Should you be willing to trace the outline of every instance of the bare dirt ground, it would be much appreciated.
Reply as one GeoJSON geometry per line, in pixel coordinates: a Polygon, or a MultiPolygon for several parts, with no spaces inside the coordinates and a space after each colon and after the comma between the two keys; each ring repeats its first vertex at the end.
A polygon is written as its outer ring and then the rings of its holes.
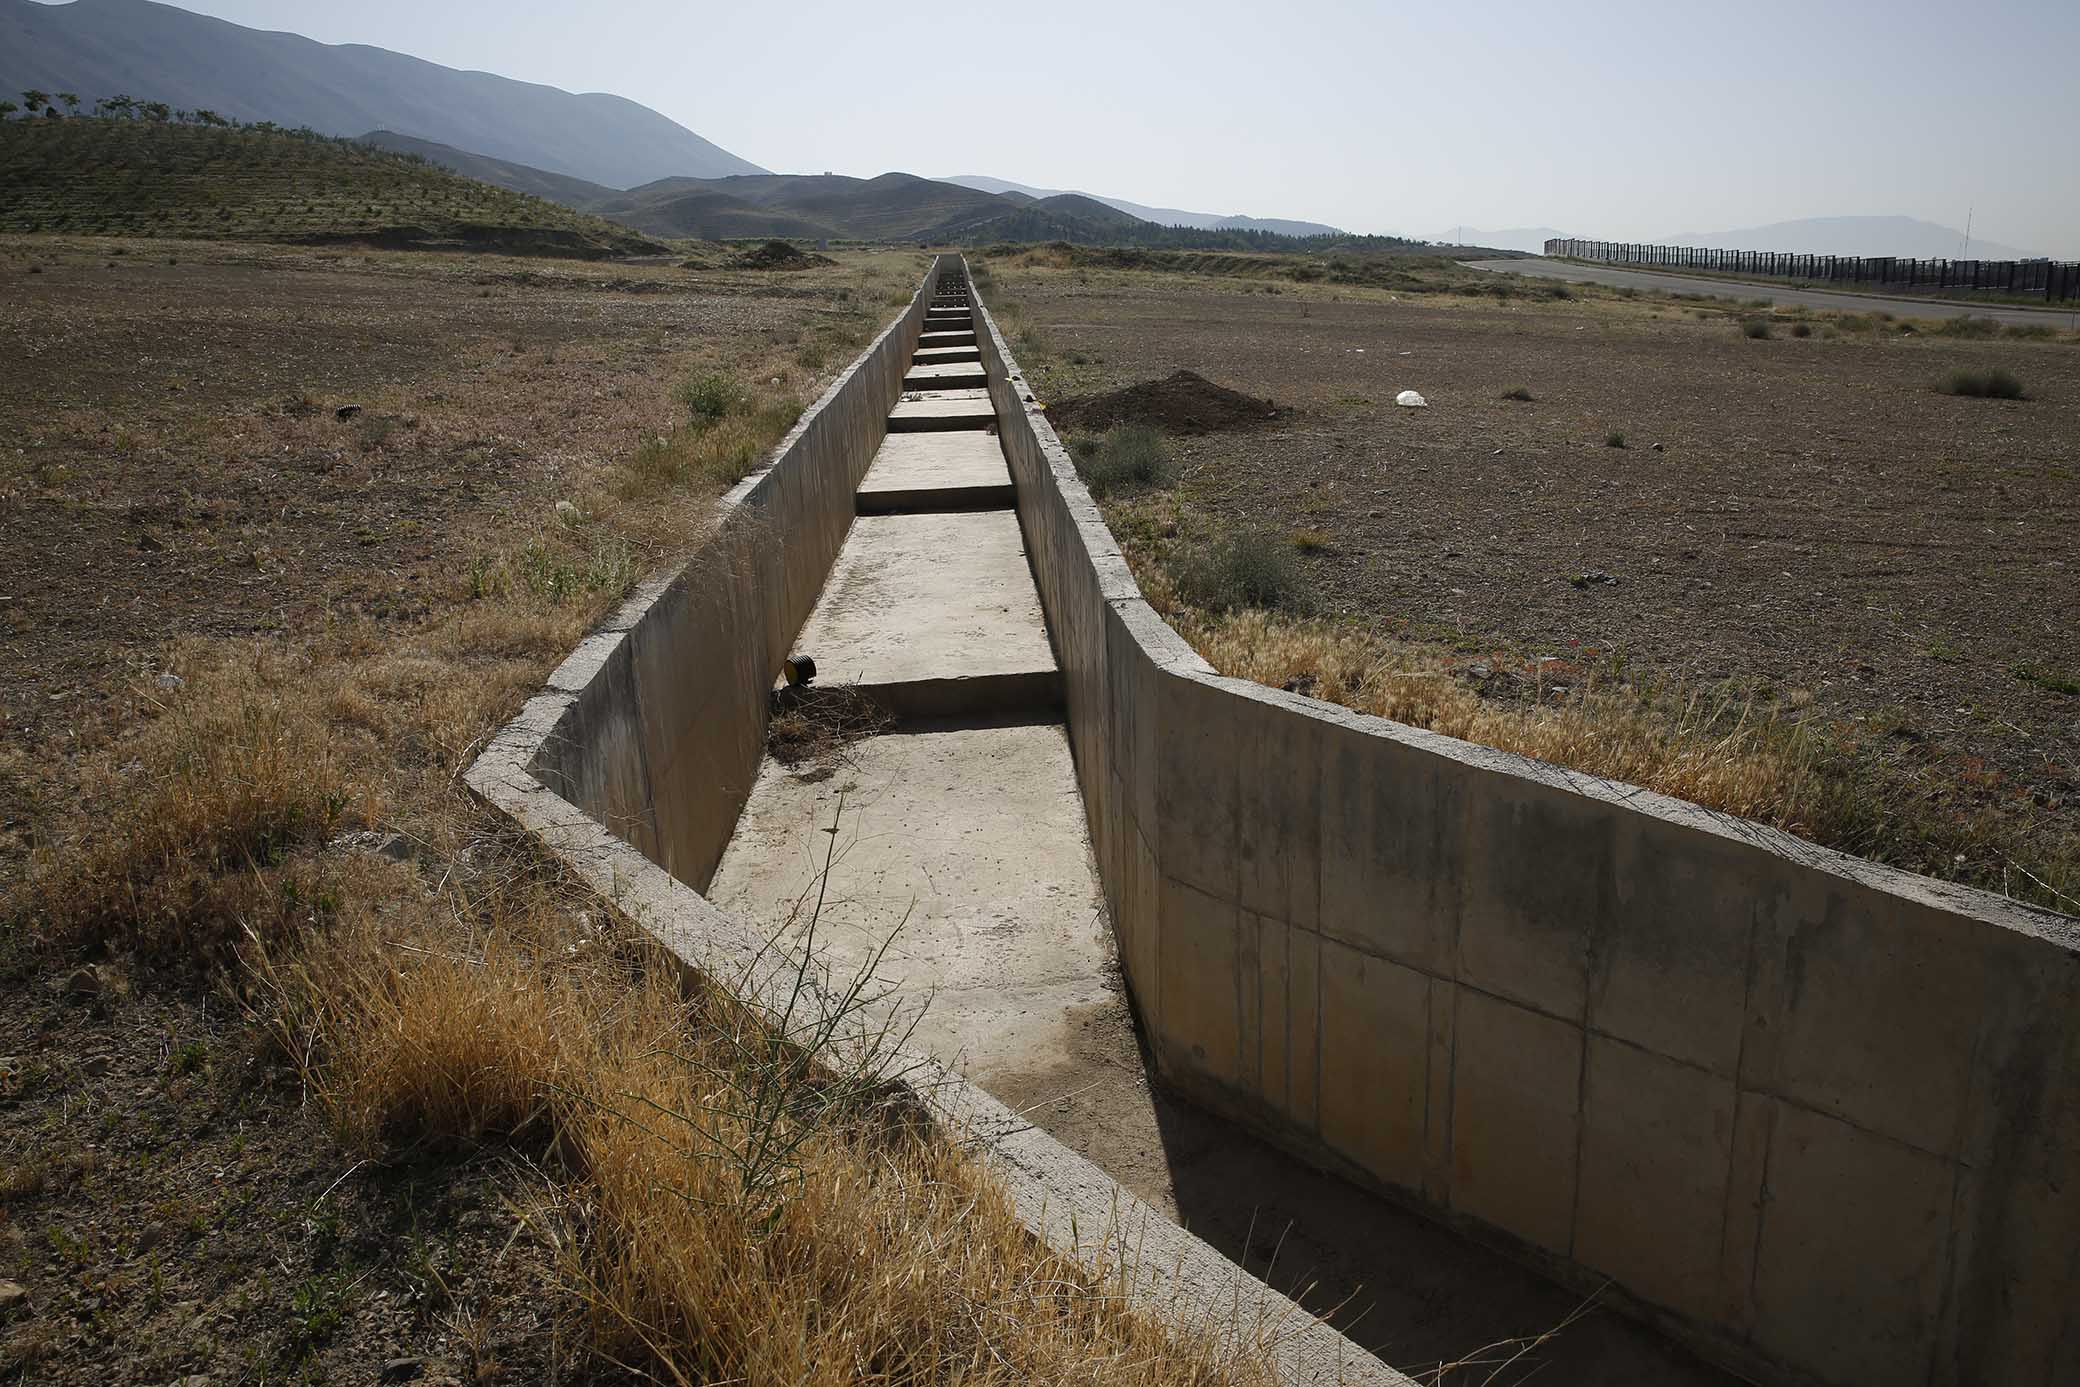
{"type": "MultiPolygon", "coordinates": [[[[595,607],[704,524],[705,493],[623,504],[610,482],[637,444],[684,414],[672,391],[697,370],[752,371],[772,395],[811,399],[914,275],[916,256],[867,256],[785,277],[683,267],[0,237],[0,886],[19,884],[29,852],[57,823],[96,812],[110,754],[202,649],[252,649],[285,661],[382,659],[434,621],[453,634],[451,663],[407,657],[398,698],[480,698],[487,718],[542,676],[595,607]]],[[[102,955],[83,960],[12,935],[0,963],[0,1282],[0,1382],[538,1382],[619,1380],[592,1357],[540,1174],[505,1147],[349,1151],[283,1058],[256,1038],[232,983],[102,955]]],[[[398,799],[430,793],[468,748],[419,746],[407,735],[388,747],[398,799]]],[[[416,865],[371,862],[420,895],[416,865]]]]}
{"type": "Polygon", "coordinates": [[[1250,431],[1180,439],[1183,501],[1225,525],[1307,535],[1301,556],[1322,611],[1449,644],[1470,662],[1507,654],[1662,673],[1696,687],[1729,683],[1767,703],[1807,699],[1915,775],[1941,776],[2027,816],[2080,828],[2080,347],[2069,341],[1966,340],[1885,326],[1856,331],[1815,316],[1801,339],[1782,318],[1762,341],[1739,331],[1743,312],[1579,289],[1574,301],[1529,303],[1019,266],[999,266],[997,297],[1021,305],[1045,398],[1076,398],[1189,369],[1290,411],[1250,431]],[[2013,370],[2032,398],[2005,402],[1939,394],[1932,385],[1955,368],[2013,370]],[[1404,388],[1427,397],[1425,410],[1394,406],[1404,388]]]}

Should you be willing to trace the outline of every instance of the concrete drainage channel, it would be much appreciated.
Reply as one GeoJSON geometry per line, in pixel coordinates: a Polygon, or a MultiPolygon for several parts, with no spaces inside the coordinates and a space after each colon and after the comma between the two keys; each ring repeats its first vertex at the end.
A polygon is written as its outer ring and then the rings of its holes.
{"type": "Polygon", "coordinates": [[[1063,1051],[1065,1017],[1107,996],[1104,912],[1063,727],[1061,683],[1026,556],[964,290],[941,282],[886,436],[857,494],[859,514],[795,649],[813,658],[821,682],[792,701],[808,728],[835,721],[838,740],[807,764],[767,759],[708,892],[710,901],[761,929],[798,940],[812,927],[802,899],[828,859],[834,864],[815,928],[828,963],[842,975],[867,963],[883,948],[884,1007],[917,1015],[916,1043],[993,1092],[992,1078],[1063,1051]],[[845,741],[842,720],[861,721],[853,700],[863,700],[890,721],[873,735],[845,741]]]}
{"type": "MultiPolygon", "coordinates": [[[[1140,1306],[1235,1342],[1268,1341],[1282,1379],[1298,1387],[1413,1387],[1412,1382],[1259,1281],[946,1063],[946,1055],[1014,1068],[1049,1046],[1032,1029],[1109,992],[1102,903],[1063,732],[1060,684],[1021,543],[958,262],[940,259],[912,306],[810,409],[767,467],[724,497],[720,534],[676,571],[649,582],[575,651],[467,772],[468,785],[568,865],[688,973],[718,980],[775,1020],[804,1008],[786,920],[820,880],[833,823],[845,834],[815,958],[835,971],[864,956],[908,913],[901,952],[884,956],[882,975],[924,981],[937,995],[906,1059],[906,1085],[997,1172],[1036,1237],[1120,1283],[1140,1306]],[[770,681],[795,647],[818,650],[826,683],[872,699],[896,725],[845,747],[831,775],[795,774],[762,757],[770,681]],[[998,947],[970,948],[978,932],[998,947]]],[[[810,969],[810,988],[827,1014],[842,1008],[810,969]]],[[[875,1019],[862,1017],[851,1044],[870,1045],[875,1019]]]]}
{"type": "MultiPolygon", "coordinates": [[[[1014,505],[1015,493],[976,344],[976,325],[966,291],[941,284],[885,437],[856,493],[857,518],[793,650],[814,660],[817,684],[782,696],[808,729],[832,729],[817,754],[766,759],[706,896],[753,928],[799,945],[813,930],[818,952],[841,978],[878,960],[885,989],[872,1014],[914,1028],[912,1042],[1101,1167],[1127,1190],[1348,1329],[1353,1341],[1410,1370],[1468,1357],[1484,1346],[1545,1330],[1565,1318],[1578,1299],[1497,1256],[1286,1155],[1152,1084],[1121,978],[1066,731],[1062,683],[1014,505]],[[868,724],[853,700],[876,708],[888,721],[868,724]]],[[[1506,1384],[1537,1366],[1561,1380],[1663,1387],[1722,1378],[1627,1322],[1605,1318],[1577,1327],[1496,1380],[1506,1384]]]]}
{"type": "MultiPolygon", "coordinates": [[[[832,729],[819,754],[766,759],[706,895],[713,904],[761,931],[799,945],[813,930],[818,953],[840,978],[878,961],[884,989],[872,1015],[913,1029],[913,1043],[1104,1169],[1128,1191],[1342,1325],[1357,1344],[1414,1370],[1559,1323],[1577,1300],[1500,1258],[1279,1152],[1152,1084],[1120,975],[1066,731],[1062,683],[1024,542],[966,292],[941,284],[883,440],[855,496],[858,515],[794,650],[815,661],[817,684],[782,696],[809,729],[832,729]],[[870,724],[853,700],[876,708],[888,721],[870,724]]],[[[1716,1383],[1716,1375],[1620,1320],[1580,1326],[1498,1383],[1538,1366],[1602,1384],[1716,1383]]]]}
{"type": "MultiPolygon", "coordinates": [[[[919,1098],[974,1133],[1039,1236],[1101,1262],[1128,1253],[1136,1295],[1175,1312],[1245,1327],[1293,1308],[1243,1267],[1340,1314],[1279,1341],[1291,1381],[1406,1382],[1352,1342],[1413,1370],[1464,1357],[1548,1327],[1597,1287],[1636,1318],[1596,1314],[1519,1364],[1545,1381],[1654,1384],[1726,1381],[1644,1323],[1757,1380],[1788,1383],[2063,1382],[2080,1370],[2070,1254],[2080,1218],[2080,939],[2069,920],[1833,854],[1741,820],[1216,675],[1150,609],[955,257],[940,257],[913,304],[826,393],[763,469],[723,498],[718,535],[592,634],[469,771],[469,784],[541,839],[681,962],[780,1012],[811,892],[822,892],[817,939],[839,971],[879,949],[892,1006],[928,994],[919,1098]],[[794,649],[885,722],[846,715],[819,757],[789,765],[764,756],[773,679],[794,649]]],[[[832,710],[812,688],[785,706],[808,724],[832,710]]]]}

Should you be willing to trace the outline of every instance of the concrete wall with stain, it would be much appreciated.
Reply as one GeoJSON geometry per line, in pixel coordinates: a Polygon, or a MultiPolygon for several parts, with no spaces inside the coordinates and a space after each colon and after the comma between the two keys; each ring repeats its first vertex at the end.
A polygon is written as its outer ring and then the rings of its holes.
{"type": "Polygon", "coordinates": [[[1736,1369],[1777,1381],[1852,1384],[2080,1383],[2080,922],[1828,852],[1744,820],[1216,674],[1149,609],[992,319],[978,333],[1018,492],[1019,512],[1065,680],[1077,773],[1131,991],[1162,1073],[1174,1084],[1323,1165],[1423,1206],[1584,1286],[1615,1280],[1634,1309],[1736,1369]]]}
{"type": "Polygon", "coordinates": [[[550,679],[548,690],[568,695],[569,703],[529,767],[542,782],[696,890],[706,888],[763,760],[768,693],[792,640],[812,611],[854,517],[854,493],[884,435],[939,275],[958,264],[942,257],[907,310],[833,383],[777,448],[769,463],[728,492],[718,508],[716,530],[679,569],[642,587],[571,655],[550,679]]]}

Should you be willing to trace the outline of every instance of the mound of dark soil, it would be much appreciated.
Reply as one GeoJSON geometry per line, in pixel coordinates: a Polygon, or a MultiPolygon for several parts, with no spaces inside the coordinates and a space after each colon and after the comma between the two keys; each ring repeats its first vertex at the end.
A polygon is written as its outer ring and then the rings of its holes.
{"type": "Polygon", "coordinates": [[[1289,412],[1269,400],[1250,396],[1210,382],[1193,371],[1181,369],[1166,379],[1142,382],[1106,393],[1069,399],[1049,406],[1048,413],[1057,428],[1099,431],[1125,424],[1146,425],[1168,433],[1186,435],[1250,429],[1284,418],[1289,412]]]}
{"type": "Polygon", "coordinates": [[[829,257],[803,251],[789,242],[775,239],[737,256],[731,264],[738,269],[783,271],[805,269],[817,266],[835,264],[829,257]]]}

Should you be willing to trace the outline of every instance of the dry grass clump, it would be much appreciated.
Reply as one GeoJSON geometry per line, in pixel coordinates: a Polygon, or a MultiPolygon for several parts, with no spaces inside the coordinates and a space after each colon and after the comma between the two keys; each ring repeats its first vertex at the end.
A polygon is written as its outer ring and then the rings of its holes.
{"type": "Polygon", "coordinates": [[[883,709],[847,686],[833,685],[788,690],[777,702],[767,726],[766,751],[779,763],[790,768],[835,759],[850,745],[894,727],[894,719],[883,709]]]}
{"type": "Polygon", "coordinates": [[[1518,698],[1490,698],[1466,679],[1463,660],[1443,648],[1327,622],[1299,620],[1256,609],[1219,613],[1177,605],[1175,591],[1157,574],[1149,598],[1220,673],[1295,690],[1394,721],[1661,793],[1772,826],[1847,853],[1974,885],[2057,910],[2080,909],[2080,842],[2048,811],[2040,815],[1985,798],[1969,768],[1952,776],[1893,766],[1873,757],[1845,730],[1809,714],[1803,700],[1766,703],[1731,690],[1660,687],[1569,662],[1534,666],[1528,677],[1514,677],[1518,698]]]}
{"type": "Polygon", "coordinates": [[[695,482],[717,491],[728,489],[758,468],[767,452],[781,439],[800,417],[802,405],[792,398],[757,398],[747,395],[722,415],[711,416],[697,412],[686,422],[641,444],[630,462],[623,490],[629,498],[660,490],[684,489],[695,482]]]}
{"type": "Polygon", "coordinates": [[[1182,634],[1221,672],[1277,687],[1304,686],[1315,696],[1391,720],[1608,778],[1636,784],[1743,816],[1774,820],[1807,798],[1814,771],[1804,723],[1749,701],[1693,695],[1674,703],[1595,689],[1551,704],[1534,685],[1525,704],[1487,699],[1456,675],[1442,653],[1318,622],[1282,620],[1258,610],[1211,619],[1171,613],[1182,634]]]}
{"type": "Polygon", "coordinates": [[[400,940],[395,919],[356,911],[298,949],[254,952],[276,1006],[273,1024],[349,1137],[371,1150],[507,1141],[560,1174],[564,1189],[555,1228],[600,1354],[660,1382],[772,1384],[935,1383],[1248,1384],[1275,1380],[1245,1336],[1198,1334],[1128,1307],[1123,1284],[1061,1259],[1029,1236],[1002,1188],[899,1096],[878,1033],[855,1026],[856,991],[832,1001],[810,987],[806,959],[783,1018],[771,1028],[722,990],[683,991],[671,965],[654,965],[630,933],[574,910],[576,892],[547,868],[515,867],[494,886],[457,890],[446,904],[469,928],[437,945],[425,930],[400,940]]]}
{"type": "Polygon", "coordinates": [[[179,688],[151,686],[147,721],[124,750],[135,773],[104,760],[88,793],[105,806],[101,814],[78,825],[76,834],[45,845],[23,904],[42,917],[44,931],[74,946],[100,947],[116,939],[158,962],[208,962],[265,917],[295,906],[296,882],[263,880],[262,872],[284,866],[293,853],[332,834],[344,821],[355,796],[348,788],[309,673],[278,654],[259,651],[211,670],[212,692],[208,698],[185,696],[179,688]]]}

